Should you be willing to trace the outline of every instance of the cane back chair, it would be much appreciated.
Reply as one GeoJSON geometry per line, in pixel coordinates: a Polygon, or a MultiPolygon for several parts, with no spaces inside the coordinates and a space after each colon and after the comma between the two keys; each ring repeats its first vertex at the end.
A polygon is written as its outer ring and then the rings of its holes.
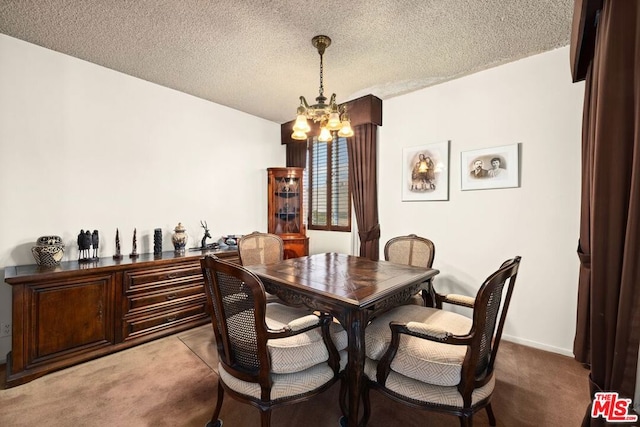
{"type": "Polygon", "coordinates": [[[254,232],[240,238],[238,242],[238,249],[240,261],[243,266],[251,265],[268,264],[274,263],[283,260],[284,256],[284,246],[282,238],[276,234],[266,233],[254,232]]]}
{"type": "MultiPolygon", "coordinates": [[[[366,330],[365,335],[366,350],[365,373],[369,380],[365,396],[365,419],[370,416],[369,388],[377,389],[385,395],[413,407],[453,414],[459,416],[461,427],[471,427],[474,413],[485,408],[491,425],[495,426],[495,418],[491,406],[491,398],[495,385],[494,370],[496,357],[521,258],[516,257],[503,263],[501,267],[484,281],[472,303],[473,314],[471,319],[460,314],[435,308],[412,305],[399,306],[373,320],[366,330]]],[[[445,301],[455,304],[458,298],[453,298],[445,301]]],[[[462,305],[469,306],[470,300],[464,300],[462,305]]]]}
{"type": "MultiPolygon", "coordinates": [[[[385,260],[390,262],[412,266],[427,268],[431,268],[435,257],[435,246],[433,242],[426,238],[420,237],[415,234],[408,234],[410,235],[394,237],[387,242],[384,247],[384,254],[385,260]]],[[[428,290],[423,290],[421,295],[417,295],[411,299],[411,303],[428,306],[432,306],[435,298],[433,291],[433,287],[429,286],[428,290]]]]}
{"type": "Polygon", "coordinates": [[[219,360],[218,368],[219,374],[216,408],[207,427],[219,427],[223,424],[219,417],[225,393],[242,402],[251,404],[259,409],[262,427],[270,426],[271,410],[276,406],[303,401],[327,389],[339,378],[339,374],[346,363],[346,350],[340,355],[333,340],[337,342],[340,348],[346,348],[346,333],[330,316],[310,314],[306,311],[276,303],[267,304],[263,284],[257,276],[244,268],[218,259],[214,256],[206,256],[201,261],[207,298],[213,309],[212,322],[219,360]]]}

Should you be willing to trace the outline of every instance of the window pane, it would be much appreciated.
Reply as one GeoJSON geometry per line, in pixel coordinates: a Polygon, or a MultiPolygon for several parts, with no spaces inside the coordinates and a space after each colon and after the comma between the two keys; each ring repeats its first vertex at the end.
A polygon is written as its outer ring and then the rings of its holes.
{"type": "Polygon", "coordinates": [[[312,145],[313,149],[312,157],[313,155],[312,171],[313,175],[311,193],[312,196],[311,203],[312,210],[311,215],[311,225],[323,226],[327,226],[327,193],[328,155],[328,144],[314,140],[312,145]]]}
{"type": "Polygon", "coordinates": [[[332,204],[331,202],[332,212],[331,225],[344,227],[349,225],[349,205],[348,170],[347,143],[346,138],[339,138],[333,141],[332,152],[332,204]]]}
{"type": "Polygon", "coordinates": [[[350,195],[348,177],[348,164],[347,139],[334,137],[333,141],[321,142],[314,138],[310,143],[308,152],[309,178],[309,212],[310,222],[307,228],[312,229],[350,231],[350,195]]]}

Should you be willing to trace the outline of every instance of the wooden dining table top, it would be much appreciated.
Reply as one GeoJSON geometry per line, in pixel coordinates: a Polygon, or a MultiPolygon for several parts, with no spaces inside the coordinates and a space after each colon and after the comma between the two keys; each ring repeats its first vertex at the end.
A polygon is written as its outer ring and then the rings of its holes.
{"type": "Polygon", "coordinates": [[[249,266],[245,267],[266,281],[286,286],[292,291],[311,296],[329,298],[338,305],[354,308],[366,308],[410,285],[414,285],[428,280],[440,272],[436,269],[415,267],[383,261],[373,261],[367,258],[337,253],[324,253],[286,260],[273,264],[249,266]]]}

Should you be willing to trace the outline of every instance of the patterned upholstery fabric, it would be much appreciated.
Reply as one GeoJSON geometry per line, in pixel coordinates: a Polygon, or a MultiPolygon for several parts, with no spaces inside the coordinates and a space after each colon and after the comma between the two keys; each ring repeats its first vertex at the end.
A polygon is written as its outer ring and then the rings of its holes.
{"type": "MultiPolygon", "coordinates": [[[[459,408],[463,408],[463,399],[455,386],[437,386],[412,379],[398,373],[392,370],[387,379],[386,384],[386,388],[402,396],[421,402],[450,406],[459,408]]],[[[492,377],[490,381],[484,386],[473,391],[472,396],[472,406],[490,396],[494,389],[495,385],[495,377],[492,377]]],[[[370,359],[366,359],[365,364],[365,375],[374,382],[376,379],[377,362],[370,359]]]]}
{"type": "MultiPolygon", "coordinates": [[[[274,400],[301,395],[314,390],[324,385],[334,377],[334,373],[326,363],[318,364],[299,372],[284,374],[272,374],[273,385],[271,391],[271,400],[274,400]]],[[[250,396],[256,399],[260,399],[261,395],[261,389],[259,384],[240,380],[234,377],[225,371],[223,365],[219,364],[218,366],[220,378],[228,387],[241,394],[250,396]]],[[[339,369],[343,370],[346,365],[347,355],[345,350],[340,353],[341,360],[339,369]]]]}
{"type": "MultiPolygon", "coordinates": [[[[392,370],[406,377],[437,386],[455,386],[461,381],[461,368],[467,350],[467,346],[454,346],[417,338],[402,334],[398,351],[390,366],[392,370]]],[[[395,321],[404,323],[417,322],[426,324],[430,329],[445,330],[456,335],[463,335],[469,332],[473,321],[465,316],[441,310],[413,305],[405,305],[393,309],[373,320],[371,324],[366,327],[365,334],[366,357],[378,362],[388,347],[391,339],[390,322],[395,321]]]]}
{"type": "MultiPolygon", "coordinates": [[[[286,374],[301,371],[328,360],[328,351],[323,341],[321,331],[317,328],[301,334],[285,338],[270,340],[266,343],[270,355],[272,372],[278,374],[286,374]]],[[[308,309],[291,307],[276,303],[269,303],[267,306],[265,319],[267,326],[271,329],[280,329],[296,319],[302,318],[310,314],[308,309]]],[[[347,346],[347,336],[346,332],[339,323],[334,322],[331,326],[331,333],[332,339],[338,351],[344,350],[347,346]]]]}

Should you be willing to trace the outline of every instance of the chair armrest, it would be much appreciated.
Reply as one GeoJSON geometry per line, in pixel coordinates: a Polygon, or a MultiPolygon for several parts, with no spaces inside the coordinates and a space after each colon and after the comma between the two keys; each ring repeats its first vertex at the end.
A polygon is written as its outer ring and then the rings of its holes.
{"type": "MultiPolygon", "coordinates": [[[[319,316],[314,314],[310,314],[293,320],[278,330],[268,329],[268,339],[275,339],[284,338],[300,334],[308,331],[317,327],[322,326],[328,321],[323,315],[319,316]]],[[[332,320],[329,316],[329,321],[332,320]]]]}
{"type": "Polygon", "coordinates": [[[474,308],[475,302],[475,298],[463,295],[455,294],[449,294],[445,295],[439,295],[442,302],[444,302],[452,304],[466,307],[470,308],[474,308]]]}
{"type": "Polygon", "coordinates": [[[396,322],[390,322],[389,325],[392,333],[392,337],[390,347],[399,345],[399,335],[404,334],[441,343],[455,345],[470,345],[472,334],[460,335],[455,335],[443,329],[433,327],[420,322],[410,322],[406,323],[396,322]]]}
{"type": "Polygon", "coordinates": [[[296,319],[292,321],[287,325],[292,331],[296,332],[307,328],[316,326],[320,324],[320,318],[313,314],[312,314],[296,319]]]}
{"type": "MultiPolygon", "coordinates": [[[[446,340],[447,337],[451,335],[450,333],[445,330],[433,327],[423,323],[419,322],[408,322],[405,326],[407,331],[413,332],[421,336],[427,336],[436,340],[446,340]]],[[[402,329],[398,331],[402,334],[402,329]]]]}

